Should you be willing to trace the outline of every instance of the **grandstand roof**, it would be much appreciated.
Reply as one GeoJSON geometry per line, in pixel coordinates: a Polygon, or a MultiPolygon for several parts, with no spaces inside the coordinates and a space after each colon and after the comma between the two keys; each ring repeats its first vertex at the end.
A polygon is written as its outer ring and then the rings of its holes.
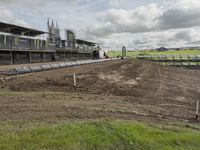
{"type": "Polygon", "coordinates": [[[7,23],[3,22],[0,22],[0,32],[3,32],[8,33],[21,35],[32,36],[36,36],[46,33],[46,32],[34,29],[21,26],[7,23]]]}
{"type": "Polygon", "coordinates": [[[76,39],[77,44],[84,44],[90,46],[95,46],[96,44],[97,43],[92,42],[79,39],[76,39]]]}

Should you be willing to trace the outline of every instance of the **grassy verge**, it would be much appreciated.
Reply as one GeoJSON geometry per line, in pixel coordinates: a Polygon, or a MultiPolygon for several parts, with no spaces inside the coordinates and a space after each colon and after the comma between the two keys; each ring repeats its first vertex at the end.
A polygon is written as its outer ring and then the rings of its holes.
{"type": "Polygon", "coordinates": [[[85,122],[76,122],[67,124],[63,124],[51,126],[46,125],[38,127],[30,128],[23,127],[12,125],[5,124],[0,126],[0,149],[3,150],[69,150],[115,150],[136,150],[140,149],[145,150],[169,150],[178,149],[182,150],[184,149],[189,150],[187,149],[199,150],[200,144],[200,132],[195,130],[187,129],[179,129],[171,127],[166,129],[150,127],[145,125],[131,122],[119,121],[87,121],[85,122]]]}
{"type": "MultiPolygon", "coordinates": [[[[127,52],[127,56],[134,56],[142,54],[149,55],[200,55],[200,50],[195,50],[196,49],[192,50],[182,50],[176,51],[178,50],[172,50],[160,52],[127,52]]],[[[120,51],[109,51],[108,53],[109,57],[117,57],[118,55],[121,56],[122,54],[122,52],[120,51]]]]}

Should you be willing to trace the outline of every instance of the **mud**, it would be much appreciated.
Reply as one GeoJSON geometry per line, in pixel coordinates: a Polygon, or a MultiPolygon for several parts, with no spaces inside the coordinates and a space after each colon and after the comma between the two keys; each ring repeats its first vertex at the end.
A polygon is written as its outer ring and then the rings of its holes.
{"type": "Polygon", "coordinates": [[[133,120],[153,122],[190,122],[195,123],[195,108],[196,102],[200,97],[200,71],[196,70],[187,70],[178,68],[161,66],[157,64],[143,61],[123,60],[119,61],[116,61],[70,68],[49,71],[23,76],[18,76],[1,82],[1,91],[8,90],[15,93],[31,93],[23,96],[17,94],[14,99],[11,95],[1,96],[0,101],[0,112],[4,115],[0,115],[0,120],[15,119],[31,119],[51,121],[60,120],[89,119],[108,118],[133,120]],[[73,74],[76,73],[77,81],[77,87],[74,89],[73,82],[73,74]]]}

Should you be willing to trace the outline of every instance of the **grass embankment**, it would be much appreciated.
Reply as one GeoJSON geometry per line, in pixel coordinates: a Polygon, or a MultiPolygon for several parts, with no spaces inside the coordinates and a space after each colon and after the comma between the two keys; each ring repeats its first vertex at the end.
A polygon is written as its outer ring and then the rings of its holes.
{"type": "MultiPolygon", "coordinates": [[[[200,55],[200,50],[168,50],[170,51],[156,52],[127,52],[127,56],[134,56],[142,54],[149,55],[200,55]]],[[[118,55],[121,56],[122,54],[122,52],[120,51],[109,51],[108,53],[109,57],[117,57],[118,55]]]]}
{"type": "Polygon", "coordinates": [[[189,150],[187,149],[199,150],[200,144],[200,132],[189,129],[179,129],[172,127],[165,128],[151,127],[141,124],[131,122],[123,121],[85,121],[87,122],[71,123],[59,125],[42,125],[42,127],[24,127],[25,125],[20,126],[8,124],[1,124],[0,129],[0,149],[3,150],[69,150],[115,150],[141,150],[171,150],[175,149],[184,150],[182,149],[189,150]]]}

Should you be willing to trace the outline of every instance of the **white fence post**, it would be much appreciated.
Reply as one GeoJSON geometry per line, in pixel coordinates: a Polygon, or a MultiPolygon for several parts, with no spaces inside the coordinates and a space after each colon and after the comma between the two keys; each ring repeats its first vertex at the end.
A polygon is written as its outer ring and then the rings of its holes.
{"type": "Polygon", "coordinates": [[[196,110],[196,119],[198,122],[199,109],[199,101],[197,101],[196,110]]]}
{"type": "Polygon", "coordinates": [[[76,78],[76,74],[73,75],[74,79],[74,86],[76,90],[77,85],[76,78]]]}

